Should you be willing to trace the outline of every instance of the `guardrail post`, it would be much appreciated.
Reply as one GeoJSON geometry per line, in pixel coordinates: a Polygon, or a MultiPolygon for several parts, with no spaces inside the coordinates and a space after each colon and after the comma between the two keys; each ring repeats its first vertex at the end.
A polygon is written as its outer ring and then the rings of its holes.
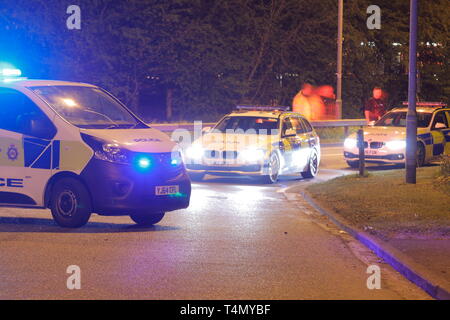
{"type": "Polygon", "coordinates": [[[359,152],[359,174],[360,176],[364,176],[365,172],[365,166],[364,139],[364,133],[363,129],[359,129],[357,133],[357,141],[359,152]]]}

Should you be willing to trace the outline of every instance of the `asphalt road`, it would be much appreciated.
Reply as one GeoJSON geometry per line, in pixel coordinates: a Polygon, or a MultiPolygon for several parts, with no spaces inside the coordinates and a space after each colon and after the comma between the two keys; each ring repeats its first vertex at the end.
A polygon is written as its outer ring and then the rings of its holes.
{"type": "MultiPolygon", "coordinates": [[[[357,242],[315,212],[298,194],[289,192],[289,188],[313,182],[293,176],[284,177],[275,185],[258,185],[245,178],[216,178],[208,176],[204,182],[194,184],[191,205],[189,209],[168,213],[159,225],[149,228],[135,227],[128,217],[102,217],[93,215],[87,227],[75,230],[61,229],[53,223],[49,211],[0,208],[0,299],[226,299],[430,299],[427,295],[410,283],[357,242]],[[66,271],[69,265],[78,265],[81,271],[81,290],[69,290],[65,284],[69,275],[66,271]],[[366,272],[368,266],[374,264],[381,268],[381,289],[368,290],[366,283],[369,276],[366,272]]],[[[341,158],[341,148],[324,148],[321,171],[316,180],[324,180],[349,172],[341,158]]]]}

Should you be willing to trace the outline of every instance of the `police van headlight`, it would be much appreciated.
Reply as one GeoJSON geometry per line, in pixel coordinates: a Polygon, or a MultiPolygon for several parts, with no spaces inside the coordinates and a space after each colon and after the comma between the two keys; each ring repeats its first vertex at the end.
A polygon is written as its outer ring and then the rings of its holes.
{"type": "Polygon", "coordinates": [[[108,161],[113,163],[128,164],[130,163],[130,161],[127,150],[120,148],[119,144],[104,141],[100,139],[85,134],[81,134],[83,140],[93,149],[94,153],[94,158],[99,160],[108,161]]]}
{"type": "Polygon", "coordinates": [[[357,145],[357,140],[353,138],[349,138],[345,139],[344,143],[344,147],[348,149],[352,149],[356,147],[357,145]]]}
{"type": "Polygon", "coordinates": [[[94,157],[100,160],[103,160],[111,162],[118,163],[128,164],[129,160],[126,154],[126,151],[120,148],[118,144],[112,143],[103,143],[102,146],[101,150],[96,150],[94,153],[94,157]]]}
{"type": "Polygon", "coordinates": [[[405,149],[406,147],[406,141],[404,140],[393,140],[395,141],[390,141],[386,142],[386,147],[392,150],[396,150],[405,149]]]}
{"type": "Polygon", "coordinates": [[[253,148],[249,148],[242,151],[241,154],[242,159],[248,162],[255,162],[264,159],[265,154],[265,150],[261,149],[253,148]]]}

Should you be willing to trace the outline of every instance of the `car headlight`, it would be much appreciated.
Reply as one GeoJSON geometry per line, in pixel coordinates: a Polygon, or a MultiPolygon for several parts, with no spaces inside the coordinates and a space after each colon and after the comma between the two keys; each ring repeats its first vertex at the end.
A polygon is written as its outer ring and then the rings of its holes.
{"type": "Polygon", "coordinates": [[[263,159],[265,155],[265,151],[261,149],[253,148],[250,148],[246,149],[241,152],[241,156],[245,161],[252,162],[258,161],[263,159]]]}
{"type": "Polygon", "coordinates": [[[392,141],[386,142],[386,147],[393,150],[397,150],[406,148],[406,141],[404,140],[396,140],[392,141]]]}
{"type": "Polygon", "coordinates": [[[94,156],[96,159],[103,160],[111,162],[118,163],[128,164],[130,162],[129,161],[126,150],[120,148],[118,144],[112,143],[104,143],[100,148],[94,151],[94,156]]]}
{"type": "Polygon", "coordinates": [[[187,158],[193,159],[197,159],[197,160],[202,158],[204,154],[204,150],[205,151],[203,147],[199,145],[193,145],[189,147],[186,150],[185,154],[187,158]]]}
{"type": "Polygon", "coordinates": [[[356,147],[357,145],[357,140],[353,138],[349,138],[345,139],[344,143],[344,147],[350,149],[352,149],[356,147]]]}

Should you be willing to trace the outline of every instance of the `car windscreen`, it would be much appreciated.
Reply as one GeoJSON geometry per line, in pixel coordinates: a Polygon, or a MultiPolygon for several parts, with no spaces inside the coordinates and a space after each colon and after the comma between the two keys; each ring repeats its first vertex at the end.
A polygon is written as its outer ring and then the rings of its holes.
{"type": "Polygon", "coordinates": [[[66,86],[37,86],[29,87],[31,90],[47,103],[66,120],[77,127],[89,129],[113,129],[136,128],[145,126],[114,98],[110,95],[98,87],[76,86],[64,85],[66,86]]]}
{"type": "MultiPolygon", "coordinates": [[[[406,127],[406,112],[389,112],[383,116],[380,120],[375,123],[375,126],[399,127],[406,127]]],[[[432,117],[432,113],[426,112],[417,112],[417,126],[420,128],[425,128],[429,126],[432,117]]]]}
{"type": "Polygon", "coordinates": [[[252,133],[265,134],[270,135],[277,134],[279,125],[278,126],[279,122],[277,118],[263,117],[257,117],[241,116],[230,116],[224,118],[218,123],[214,129],[214,131],[225,133],[231,131],[237,132],[252,133]]]}

